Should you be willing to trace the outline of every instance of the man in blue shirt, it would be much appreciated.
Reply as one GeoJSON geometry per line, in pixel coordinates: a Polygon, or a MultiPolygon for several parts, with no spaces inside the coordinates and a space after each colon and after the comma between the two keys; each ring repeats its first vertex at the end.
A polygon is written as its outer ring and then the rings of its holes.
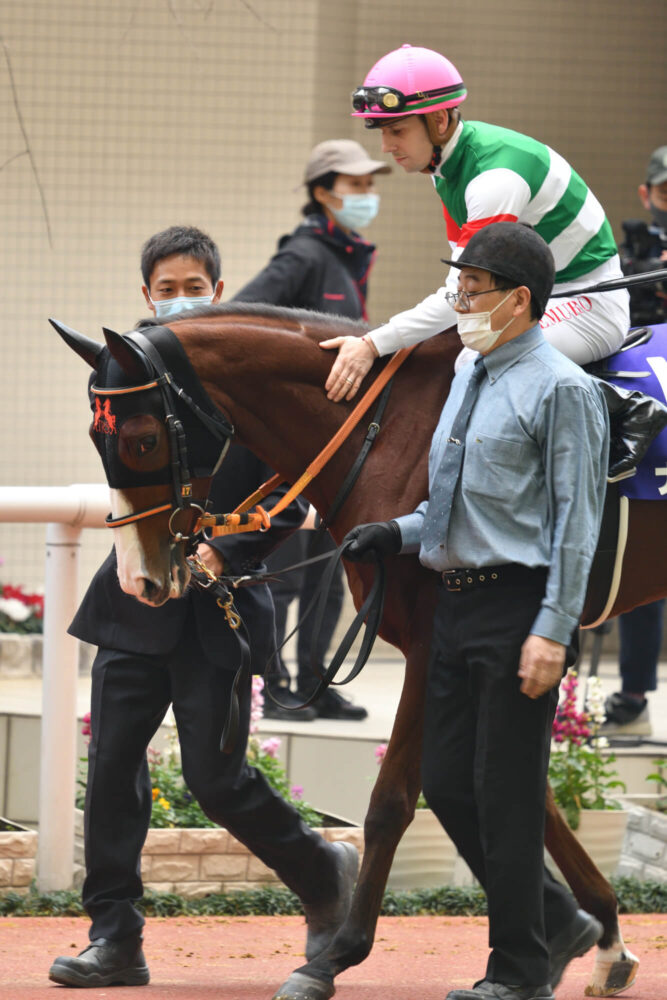
{"type": "Polygon", "coordinates": [[[422,776],[425,797],[485,890],[488,899],[490,956],[484,978],[471,989],[450,990],[447,1000],[550,1000],[568,962],[596,944],[602,929],[543,868],[544,809],[551,730],[563,670],[575,660],[571,642],[583,605],[588,575],[599,532],[605,488],[609,445],[608,411],[596,382],[545,340],[538,326],[554,281],[554,262],[546,243],[527,225],[499,222],[479,231],[453,265],[460,270],[457,293],[450,293],[463,343],[481,355],[456,375],[432,442],[429,463],[429,497],[411,514],[387,522],[358,526],[348,534],[350,560],[368,561],[390,553],[418,551],[421,562],[438,573],[438,599],[434,618],[426,703],[422,776]]]}

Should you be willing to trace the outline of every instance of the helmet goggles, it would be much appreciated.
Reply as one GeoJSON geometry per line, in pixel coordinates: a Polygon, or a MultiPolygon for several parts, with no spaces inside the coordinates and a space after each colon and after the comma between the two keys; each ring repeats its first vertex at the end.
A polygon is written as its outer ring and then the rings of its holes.
{"type": "Polygon", "coordinates": [[[429,111],[433,105],[442,106],[443,100],[459,97],[463,100],[467,91],[462,82],[449,86],[406,95],[396,88],[385,86],[361,86],[352,93],[353,113],[360,115],[391,117],[405,113],[417,113],[429,111]]]}

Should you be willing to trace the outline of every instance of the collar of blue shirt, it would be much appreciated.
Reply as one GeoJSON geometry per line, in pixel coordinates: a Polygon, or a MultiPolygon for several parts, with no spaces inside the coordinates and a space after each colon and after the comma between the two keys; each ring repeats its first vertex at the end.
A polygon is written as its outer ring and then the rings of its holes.
{"type": "Polygon", "coordinates": [[[544,337],[538,323],[518,336],[489,352],[483,359],[490,383],[492,383],[522,358],[544,342],[544,337]]]}

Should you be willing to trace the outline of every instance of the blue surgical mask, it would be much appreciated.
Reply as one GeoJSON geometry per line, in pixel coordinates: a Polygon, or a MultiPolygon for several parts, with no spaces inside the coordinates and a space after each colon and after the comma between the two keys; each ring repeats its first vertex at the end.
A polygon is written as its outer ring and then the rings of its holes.
{"type": "Polygon", "coordinates": [[[173,316],[177,314],[194,310],[212,304],[213,295],[206,296],[178,297],[155,301],[151,299],[152,304],[154,305],[157,318],[165,318],[173,316]]]}
{"type": "Polygon", "coordinates": [[[374,193],[364,194],[344,194],[335,196],[342,198],[343,204],[341,209],[330,208],[336,220],[344,227],[355,230],[362,228],[370,224],[378,214],[380,197],[374,193]]]}

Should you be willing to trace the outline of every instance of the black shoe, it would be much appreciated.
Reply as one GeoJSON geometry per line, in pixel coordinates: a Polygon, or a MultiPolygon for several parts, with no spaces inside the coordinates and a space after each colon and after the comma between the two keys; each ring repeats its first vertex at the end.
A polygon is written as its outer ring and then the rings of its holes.
{"type": "Polygon", "coordinates": [[[358,851],[354,845],[342,841],[331,845],[336,855],[335,859],[337,882],[335,897],[327,902],[308,904],[303,904],[307,925],[306,958],[309,963],[328,948],[335,935],[346,919],[350,908],[357,876],[359,863],[358,851]]]}
{"type": "MultiPolygon", "coordinates": [[[[350,701],[331,688],[327,688],[314,704],[315,709],[319,718],[328,719],[335,719],[353,721],[360,721],[368,717],[368,711],[361,706],[355,705],[350,701]]],[[[299,689],[297,695],[305,700],[310,695],[299,689]]]]}
{"type": "Polygon", "coordinates": [[[493,983],[486,979],[482,979],[482,981],[475,984],[471,990],[450,990],[445,1000],[556,1000],[548,982],[545,986],[507,986],[503,983],[493,983]]]}
{"type": "Polygon", "coordinates": [[[575,958],[582,956],[600,940],[603,932],[602,925],[592,916],[583,910],[579,909],[570,923],[553,938],[548,942],[550,982],[553,990],[559,985],[567,965],[575,958]]]}
{"type": "Polygon", "coordinates": [[[264,692],[264,706],[263,717],[268,719],[295,722],[299,721],[303,722],[314,720],[319,714],[314,706],[299,708],[307,700],[307,696],[300,697],[292,692],[288,687],[275,687],[264,692]],[[272,692],[280,705],[273,701],[271,694],[272,692]]]}
{"type": "Polygon", "coordinates": [[[113,941],[103,938],[94,939],[89,946],[76,957],[59,956],[54,962],[49,971],[49,979],[61,985],[92,988],[97,987],[121,985],[128,986],[141,986],[149,983],[149,970],[146,964],[142,949],[142,936],[134,934],[119,941],[113,941]]]}
{"type": "Polygon", "coordinates": [[[600,728],[600,734],[607,736],[650,736],[652,732],[649,716],[647,699],[638,700],[630,697],[621,692],[616,692],[605,699],[605,708],[606,720],[600,728]]]}
{"type": "Polygon", "coordinates": [[[446,1000],[555,1000],[551,986],[547,984],[542,986],[516,986],[490,982],[486,979],[475,984],[472,989],[455,989],[447,994],[446,1000]]]}

